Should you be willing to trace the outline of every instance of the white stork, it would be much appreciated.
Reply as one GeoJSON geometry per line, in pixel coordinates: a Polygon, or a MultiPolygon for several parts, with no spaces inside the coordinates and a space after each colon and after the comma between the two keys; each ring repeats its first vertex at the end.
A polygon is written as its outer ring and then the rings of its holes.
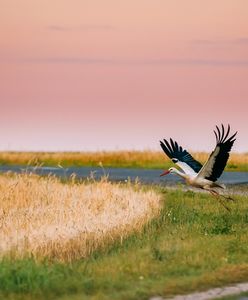
{"type": "Polygon", "coordinates": [[[217,131],[213,131],[216,137],[216,146],[215,148],[204,165],[203,165],[192,157],[191,155],[174,141],[170,137],[170,143],[164,139],[164,142],[160,141],[160,145],[167,156],[177,165],[183,170],[183,172],[173,167],[165,171],[159,176],[163,176],[170,173],[178,175],[184,179],[188,185],[199,188],[209,191],[212,195],[217,196],[221,203],[225,208],[229,210],[225,205],[220,199],[219,196],[223,197],[228,200],[234,200],[230,197],[227,197],[223,195],[218,193],[214,188],[224,188],[224,186],[216,182],[221,175],[226,165],[227,161],[229,157],[229,153],[232,147],[235,140],[236,132],[231,136],[229,136],[230,130],[230,126],[229,124],[226,133],[223,124],[221,124],[221,129],[216,126],[217,131]]]}

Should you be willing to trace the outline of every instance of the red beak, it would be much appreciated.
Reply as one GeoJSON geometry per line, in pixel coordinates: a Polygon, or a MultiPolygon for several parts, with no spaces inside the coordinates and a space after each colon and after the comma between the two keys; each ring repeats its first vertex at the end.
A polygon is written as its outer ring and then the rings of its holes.
{"type": "Polygon", "coordinates": [[[170,172],[171,171],[168,170],[164,171],[161,175],[160,173],[160,177],[166,175],[170,173],[170,172]]]}

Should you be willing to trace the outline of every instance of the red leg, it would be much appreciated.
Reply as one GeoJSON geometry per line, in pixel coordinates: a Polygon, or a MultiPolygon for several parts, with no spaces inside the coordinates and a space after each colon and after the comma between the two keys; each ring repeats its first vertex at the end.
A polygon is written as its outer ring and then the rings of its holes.
{"type": "Polygon", "coordinates": [[[217,199],[221,204],[224,208],[230,212],[231,211],[230,208],[227,207],[221,199],[220,197],[221,195],[215,191],[213,190],[208,189],[208,190],[211,194],[217,198],[217,199]]]}

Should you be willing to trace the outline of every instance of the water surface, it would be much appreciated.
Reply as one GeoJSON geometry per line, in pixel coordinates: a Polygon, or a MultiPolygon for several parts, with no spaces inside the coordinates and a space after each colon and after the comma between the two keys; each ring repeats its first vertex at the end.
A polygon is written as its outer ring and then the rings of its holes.
{"type": "MultiPolygon", "coordinates": [[[[177,176],[172,174],[162,177],[158,176],[162,173],[162,170],[156,169],[143,169],[121,168],[111,168],[89,167],[71,167],[67,168],[51,167],[31,167],[9,166],[0,166],[0,172],[8,172],[8,171],[20,173],[25,172],[31,172],[36,174],[43,175],[53,174],[60,177],[67,178],[74,174],[79,178],[86,178],[92,176],[96,179],[100,179],[104,175],[108,175],[111,181],[125,181],[129,179],[133,182],[137,177],[141,183],[151,184],[155,184],[174,185],[178,183],[183,182],[183,180],[177,176]]],[[[248,172],[224,172],[218,181],[225,184],[248,184],[248,172]]]]}

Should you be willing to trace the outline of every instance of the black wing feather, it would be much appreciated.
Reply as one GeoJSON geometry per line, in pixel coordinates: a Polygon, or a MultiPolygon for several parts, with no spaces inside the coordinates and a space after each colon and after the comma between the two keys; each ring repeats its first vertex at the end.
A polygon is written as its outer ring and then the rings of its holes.
{"type": "Polygon", "coordinates": [[[179,146],[177,142],[173,141],[170,137],[170,143],[165,139],[164,138],[164,142],[160,141],[160,144],[163,150],[167,156],[171,159],[175,158],[178,160],[187,164],[197,173],[199,172],[202,167],[202,164],[196,160],[185,150],[180,146],[179,146]]]}
{"type": "Polygon", "coordinates": [[[225,134],[225,129],[223,125],[224,124],[221,124],[221,128],[222,132],[221,133],[219,127],[216,126],[218,134],[214,131],[216,138],[216,146],[214,150],[211,154],[208,160],[204,166],[201,172],[205,178],[214,182],[220,177],[227,163],[231,149],[235,140],[234,137],[236,136],[237,132],[236,132],[230,137],[228,137],[230,130],[230,125],[228,125],[227,131],[225,134]]]}

